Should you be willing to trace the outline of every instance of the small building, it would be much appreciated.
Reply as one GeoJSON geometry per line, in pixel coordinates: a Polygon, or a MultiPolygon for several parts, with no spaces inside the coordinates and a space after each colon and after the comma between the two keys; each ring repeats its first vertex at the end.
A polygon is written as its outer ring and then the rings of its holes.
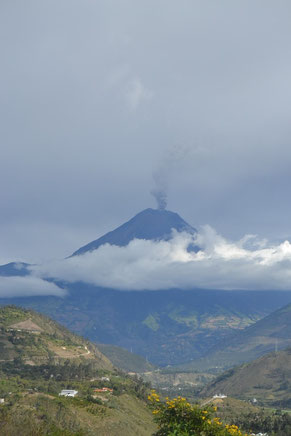
{"type": "Polygon", "coordinates": [[[227,395],[221,394],[215,394],[213,397],[213,399],[222,399],[227,398],[227,395]]]}
{"type": "Polygon", "coordinates": [[[78,391],[74,390],[62,390],[59,394],[59,396],[74,397],[78,394],[78,391]]]}
{"type": "Polygon", "coordinates": [[[106,376],[100,378],[101,381],[105,381],[110,382],[110,378],[108,377],[104,377],[106,376]]]}
{"type": "Polygon", "coordinates": [[[0,398],[0,404],[4,404],[5,403],[5,399],[4,398],[0,398]]]}
{"type": "Polygon", "coordinates": [[[108,392],[112,393],[113,391],[113,389],[105,387],[101,388],[95,388],[94,391],[95,392],[103,393],[108,392]]]}

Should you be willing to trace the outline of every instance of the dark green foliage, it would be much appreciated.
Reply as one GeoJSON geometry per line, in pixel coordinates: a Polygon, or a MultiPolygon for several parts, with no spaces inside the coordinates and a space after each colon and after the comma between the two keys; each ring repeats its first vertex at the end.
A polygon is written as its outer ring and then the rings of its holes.
{"type": "Polygon", "coordinates": [[[255,413],[251,413],[243,415],[235,420],[235,424],[247,431],[253,430],[251,431],[255,433],[263,432],[268,433],[269,436],[284,436],[291,435],[291,414],[282,412],[279,410],[271,414],[266,413],[263,409],[260,411],[255,413]]]}

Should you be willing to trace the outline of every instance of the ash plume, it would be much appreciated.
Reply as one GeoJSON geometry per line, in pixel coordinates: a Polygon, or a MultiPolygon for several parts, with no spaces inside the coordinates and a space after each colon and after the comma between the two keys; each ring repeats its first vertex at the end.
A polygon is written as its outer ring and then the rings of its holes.
{"type": "Polygon", "coordinates": [[[163,210],[166,209],[167,205],[167,194],[165,191],[157,189],[153,189],[151,192],[157,203],[157,206],[159,210],[163,210]]]}
{"type": "Polygon", "coordinates": [[[157,203],[157,209],[162,210],[166,209],[167,205],[167,182],[166,173],[164,169],[160,169],[160,170],[153,173],[153,178],[155,183],[155,187],[150,191],[151,194],[155,199],[157,203]]]}
{"type": "Polygon", "coordinates": [[[157,203],[157,207],[160,211],[166,209],[168,201],[168,190],[169,180],[173,178],[173,174],[179,172],[183,168],[185,160],[189,156],[190,150],[187,148],[180,145],[175,145],[177,146],[170,147],[165,150],[157,169],[153,172],[154,188],[150,192],[155,199],[157,203]]]}

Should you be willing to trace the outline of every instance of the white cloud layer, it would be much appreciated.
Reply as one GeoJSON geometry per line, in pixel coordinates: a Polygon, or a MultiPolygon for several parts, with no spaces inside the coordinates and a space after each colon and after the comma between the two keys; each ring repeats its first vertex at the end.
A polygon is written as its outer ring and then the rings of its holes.
{"type": "Polygon", "coordinates": [[[0,277],[0,298],[24,297],[29,296],[35,296],[52,295],[61,297],[67,294],[65,290],[60,288],[53,283],[46,281],[34,276],[30,276],[22,277],[15,276],[11,277],[0,277]]]}
{"type": "Polygon", "coordinates": [[[173,288],[188,289],[253,290],[291,290],[291,244],[288,240],[277,245],[271,245],[265,240],[259,240],[253,235],[248,235],[236,242],[231,242],[219,235],[209,226],[204,226],[196,237],[186,233],[180,233],[174,232],[171,241],[158,241],[134,240],[125,247],[114,246],[107,244],[92,252],[62,260],[31,267],[31,274],[40,277],[53,278],[70,282],[82,281],[93,285],[124,290],[157,290],[173,288]],[[187,247],[194,243],[201,247],[200,252],[188,252],[187,247]]]}

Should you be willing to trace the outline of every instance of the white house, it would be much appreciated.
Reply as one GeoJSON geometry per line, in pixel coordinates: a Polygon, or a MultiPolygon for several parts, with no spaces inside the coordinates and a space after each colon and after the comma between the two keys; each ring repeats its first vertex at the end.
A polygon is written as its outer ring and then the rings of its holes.
{"type": "Polygon", "coordinates": [[[59,396],[74,397],[78,394],[78,391],[74,390],[62,390],[59,394],[59,396]]]}
{"type": "Polygon", "coordinates": [[[221,394],[217,394],[213,396],[213,399],[220,399],[227,398],[227,395],[221,394]]]}
{"type": "Polygon", "coordinates": [[[110,378],[108,377],[101,377],[100,379],[101,381],[105,381],[110,382],[110,378]]]}

